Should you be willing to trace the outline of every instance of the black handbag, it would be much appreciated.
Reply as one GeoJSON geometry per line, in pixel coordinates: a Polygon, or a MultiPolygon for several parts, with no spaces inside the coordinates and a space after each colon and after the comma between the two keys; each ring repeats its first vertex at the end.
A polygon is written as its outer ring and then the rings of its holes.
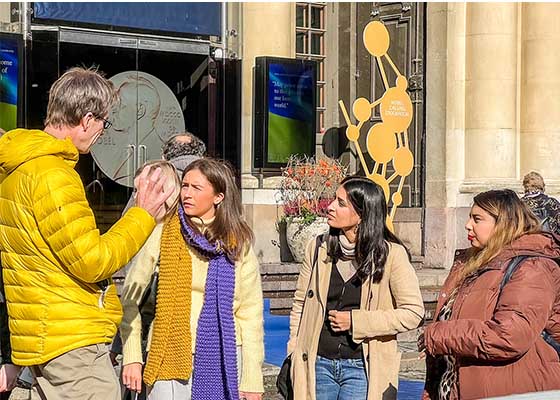
{"type": "MultiPolygon", "coordinates": [[[[284,360],[276,380],[276,386],[279,394],[286,400],[293,400],[293,389],[291,377],[291,364],[292,366],[291,354],[289,354],[284,360]]],[[[312,266],[311,277],[317,261],[319,249],[324,240],[327,235],[319,235],[316,239],[316,244],[314,256],[312,266]]],[[[302,309],[302,317],[305,306],[305,302],[307,299],[306,295],[302,309]]],[[[298,335],[299,333],[299,325],[298,327],[298,335]]],[[[301,318],[300,320],[300,326],[301,324],[301,318]]]]}
{"type": "Polygon", "coordinates": [[[293,400],[293,391],[292,382],[290,374],[291,368],[291,353],[284,360],[277,378],[276,385],[278,392],[284,399],[289,400],[293,400]]]}
{"type": "MultiPolygon", "coordinates": [[[[155,309],[157,292],[157,288],[159,280],[159,272],[157,269],[152,275],[151,279],[143,294],[138,307],[141,315],[142,325],[142,349],[144,362],[146,362],[147,356],[146,350],[150,326],[155,316],[155,309]]],[[[134,392],[127,388],[124,389],[122,395],[122,400],[146,400],[146,386],[144,382],[142,382],[142,389],[141,393],[134,392]]]]}

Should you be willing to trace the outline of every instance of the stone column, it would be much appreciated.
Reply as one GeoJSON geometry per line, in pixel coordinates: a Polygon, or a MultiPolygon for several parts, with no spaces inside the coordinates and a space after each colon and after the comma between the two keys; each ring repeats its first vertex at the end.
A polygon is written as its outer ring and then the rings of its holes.
{"type": "Polygon", "coordinates": [[[522,5],[522,41],[521,116],[521,175],[533,170],[542,174],[547,185],[547,192],[558,193],[560,188],[560,164],[557,160],[560,147],[560,56],[557,50],[560,39],[560,25],[558,21],[560,14],[560,3],[527,3],[522,5]]]}
{"type": "Polygon", "coordinates": [[[503,186],[512,187],[517,181],[517,112],[517,44],[518,6],[513,3],[468,3],[466,17],[466,61],[465,110],[465,178],[461,192],[475,192],[503,186]]]}
{"type": "Polygon", "coordinates": [[[273,56],[291,58],[295,56],[296,21],[295,14],[295,3],[281,2],[260,3],[244,2],[242,6],[242,31],[241,35],[242,55],[242,144],[241,148],[242,154],[241,166],[242,180],[242,199],[245,209],[245,216],[248,222],[257,234],[253,248],[260,262],[266,263],[279,261],[280,252],[272,243],[279,240],[275,225],[278,215],[278,209],[276,203],[276,196],[278,184],[278,177],[265,178],[260,183],[257,178],[251,174],[253,134],[252,130],[253,114],[253,80],[255,61],[256,56],[273,56]]]}
{"type": "Polygon", "coordinates": [[[255,63],[255,57],[260,56],[295,57],[295,3],[282,2],[262,3],[245,2],[243,6],[243,27],[242,38],[243,56],[242,79],[242,172],[244,181],[252,179],[248,176],[251,172],[252,152],[252,127],[253,77],[253,70],[255,63]]]}
{"type": "Polygon", "coordinates": [[[5,23],[10,23],[10,3],[0,3],[0,24],[5,23]]]}

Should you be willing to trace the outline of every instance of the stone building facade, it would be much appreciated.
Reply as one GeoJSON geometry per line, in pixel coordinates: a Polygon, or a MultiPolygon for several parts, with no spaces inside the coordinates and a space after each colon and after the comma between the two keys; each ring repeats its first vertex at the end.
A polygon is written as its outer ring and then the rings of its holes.
{"type": "MultiPolygon", "coordinates": [[[[344,137],[344,120],[337,103],[341,98],[347,105],[359,97],[375,98],[378,82],[375,65],[363,50],[360,34],[370,20],[382,20],[389,26],[396,59],[404,64],[399,66],[409,81],[416,112],[414,131],[409,133],[415,142],[415,175],[409,178],[409,201],[396,212],[395,229],[426,268],[450,268],[454,248],[467,246],[464,224],[473,196],[480,191],[506,187],[521,191],[521,178],[532,169],[545,176],[548,192],[555,195],[560,191],[560,165],[554,156],[560,152],[560,98],[556,89],[560,89],[560,79],[556,74],[560,69],[560,26],[555,19],[560,16],[560,3],[291,3],[285,2],[263,3],[225,3],[223,39],[215,43],[222,57],[241,60],[241,179],[243,200],[248,220],[257,232],[255,248],[262,263],[279,261],[278,236],[275,226],[280,210],[277,201],[278,176],[254,169],[252,164],[253,122],[253,80],[255,57],[268,56],[311,58],[320,62],[319,119],[317,137],[317,155],[337,156],[354,171],[359,170],[356,154],[344,137]]],[[[9,3],[0,3],[0,21],[4,30],[11,20],[9,3]]]]}

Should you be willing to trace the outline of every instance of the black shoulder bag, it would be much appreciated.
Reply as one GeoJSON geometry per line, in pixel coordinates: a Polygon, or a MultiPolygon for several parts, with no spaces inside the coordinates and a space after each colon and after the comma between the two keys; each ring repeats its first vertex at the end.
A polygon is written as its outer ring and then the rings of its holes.
{"type": "MultiPolygon", "coordinates": [[[[522,262],[529,258],[533,258],[535,257],[525,255],[513,257],[511,260],[505,271],[504,276],[501,282],[498,294],[498,299],[504,287],[509,281],[514,273],[518,268],[522,262]]],[[[541,334],[542,338],[557,352],[560,358],[560,345],[545,329],[541,334]]],[[[556,258],[543,256],[535,256],[537,257],[548,258],[554,261],[558,264],[558,260],[556,258]]]]}
{"type": "MultiPolygon", "coordinates": [[[[150,326],[155,316],[155,308],[157,292],[157,288],[159,279],[159,272],[157,269],[152,275],[151,279],[143,294],[138,307],[141,315],[142,331],[142,349],[144,362],[146,358],[147,355],[146,350],[150,326]]],[[[142,392],[136,397],[136,393],[127,388],[122,392],[122,400],[145,399],[146,397],[146,386],[142,380],[142,392]]]]}
{"type": "MultiPolygon", "coordinates": [[[[279,373],[276,381],[276,385],[278,392],[284,399],[289,400],[293,400],[293,389],[290,371],[292,362],[290,353],[284,360],[279,373]]],[[[319,249],[324,240],[324,235],[319,235],[316,239],[316,243],[310,278],[313,274],[313,271],[317,263],[319,249]]],[[[307,297],[306,295],[304,302],[301,313],[302,318],[304,310],[307,297]]],[[[299,334],[299,329],[301,325],[301,317],[300,321],[297,334],[299,334]]]]}

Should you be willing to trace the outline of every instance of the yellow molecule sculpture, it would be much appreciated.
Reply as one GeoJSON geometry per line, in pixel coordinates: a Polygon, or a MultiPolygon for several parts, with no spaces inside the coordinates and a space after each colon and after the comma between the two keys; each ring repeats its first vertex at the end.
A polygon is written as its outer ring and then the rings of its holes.
{"type": "Polygon", "coordinates": [[[387,218],[387,223],[392,231],[393,221],[397,207],[402,204],[402,190],[405,179],[412,171],[414,164],[414,157],[409,147],[407,130],[411,123],[413,116],[412,102],[406,91],[408,84],[407,80],[399,71],[390,57],[387,53],[390,43],[389,34],[383,23],[374,20],[366,26],[363,33],[364,46],[371,55],[375,57],[384,84],[385,92],[381,98],[372,102],[365,98],[357,98],[352,105],[352,112],[358,123],[353,125],[342,99],[339,104],[347,124],[346,136],[356,147],[363,168],[368,178],[380,185],[384,192],[387,202],[391,199],[393,204],[387,218]],[[364,123],[371,118],[373,108],[379,105],[382,122],[372,126],[367,133],[367,151],[374,161],[373,171],[369,172],[358,140],[364,123]],[[397,75],[395,88],[389,86],[382,60],[383,56],[397,75]],[[398,176],[400,180],[397,190],[390,196],[389,184],[394,181],[398,176]],[[392,162],[394,173],[387,178],[387,166],[388,162],[392,162]]]}

